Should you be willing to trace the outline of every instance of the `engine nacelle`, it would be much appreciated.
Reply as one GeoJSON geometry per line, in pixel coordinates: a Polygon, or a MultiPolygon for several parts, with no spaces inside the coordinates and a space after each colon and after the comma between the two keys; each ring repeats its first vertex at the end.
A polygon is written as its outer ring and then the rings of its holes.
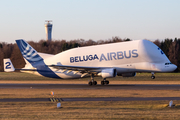
{"type": "Polygon", "coordinates": [[[126,73],[122,74],[122,77],[132,77],[136,76],[136,72],[131,72],[133,73],[126,73]]]}
{"type": "Polygon", "coordinates": [[[98,74],[98,76],[102,76],[102,78],[107,78],[116,77],[117,74],[116,69],[112,69],[114,68],[110,69],[105,69],[101,71],[102,72],[98,74]]]}

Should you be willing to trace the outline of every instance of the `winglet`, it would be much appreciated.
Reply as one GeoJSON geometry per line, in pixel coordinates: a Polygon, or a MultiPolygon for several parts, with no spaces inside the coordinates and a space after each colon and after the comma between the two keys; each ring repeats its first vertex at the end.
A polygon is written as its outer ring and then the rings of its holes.
{"type": "Polygon", "coordinates": [[[4,59],[4,71],[7,72],[11,72],[15,71],[15,69],[10,59],[8,58],[9,59],[4,59]]]}
{"type": "Polygon", "coordinates": [[[27,42],[22,39],[18,40],[16,40],[16,42],[23,56],[28,62],[32,64],[36,62],[42,61],[43,59],[34,48],[30,46],[27,42]]]}

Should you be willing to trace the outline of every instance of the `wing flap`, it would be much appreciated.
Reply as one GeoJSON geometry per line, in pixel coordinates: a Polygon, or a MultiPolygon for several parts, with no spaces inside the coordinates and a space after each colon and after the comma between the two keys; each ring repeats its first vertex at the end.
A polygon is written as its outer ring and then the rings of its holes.
{"type": "Polygon", "coordinates": [[[99,73],[104,69],[111,68],[109,67],[96,67],[82,66],[75,66],[61,65],[48,65],[48,67],[50,67],[54,68],[58,70],[62,70],[62,72],[67,72],[68,73],[73,72],[74,74],[81,73],[82,74],[81,77],[83,77],[91,74],[98,75],[98,73],[99,73]]]}
{"type": "Polygon", "coordinates": [[[48,65],[48,67],[52,67],[56,69],[61,69],[65,72],[66,71],[77,71],[83,73],[84,72],[88,73],[86,72],[94,72],[92,71],[97,72],[102,71],[100,70],[105,68],[97,67],[93,67],[79,66],[74,66],[60,65],[48,65]]]}

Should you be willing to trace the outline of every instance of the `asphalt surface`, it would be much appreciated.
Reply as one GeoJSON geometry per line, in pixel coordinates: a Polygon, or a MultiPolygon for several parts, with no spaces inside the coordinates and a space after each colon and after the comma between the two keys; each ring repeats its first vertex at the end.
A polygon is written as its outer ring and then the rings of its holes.
{"type": "Polygon", "coordinates": [[[144,90],[180,90],[180,85],[174,84],[175,85],[170,84],[172,85],[164,84],[166,85],[162,84],[117,84],[101,85],[94,85],[90,86],[86,84],[0,84],[0,88],[5,88],[22,89],[30,89],[28,88],[35,89],[128,89],[128,90],[130,89],[135,90],[133,89],[144,90]]]}
{"type": "MultiPolygon", "coordinates": [[[[173,85],[151,84],[119,84],[101,85],[90,86],[86,84],[0,84],[0,88],[3,89],[43,89],[118,89],[143,90],[176,90],[180,91],[180,85],[175,84],[173,85]]],[[[149,101],[166,100],[180,100],[180,97],[104,97],[102,98],[57,98],[58,101],[149,101]]],[[[0,99],[0,102],[36,102],[49,101],[53,101],[49,98],[8,98],[6,99],[0,99]]]]}
{"type": "MultiPolygon", "coordinates": [[[[167,100],[180,100],[180,97],[145,97],[147,98],[139,97],[106,97],[104,98],[54,98],[55,101],[52,101],[53,102],[69,101],[152,101],[167,100]]],[[[0,99],[0,102],[44,102],[51,101],[51,100],[51,98],[7,98],[5,99],[0,99]]]]}

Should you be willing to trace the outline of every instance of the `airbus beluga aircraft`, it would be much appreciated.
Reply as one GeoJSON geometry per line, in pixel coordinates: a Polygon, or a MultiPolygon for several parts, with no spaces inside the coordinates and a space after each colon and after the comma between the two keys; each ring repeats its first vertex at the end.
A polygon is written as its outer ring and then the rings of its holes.
{"type": "MultiPolygon", "coordinates": [[[[55,55],[46,54],[42,53],[39,53],[24,40],[20,39],[21,40],[16,40],[16,42],[24,58],[25,58],[26,64],[24,68],[18,69],[25,72],[29,71],[29,72],[41,75],[47,77],[64,79],[65,78],[81,78],[87,76],[91,76],[91,81],[87,84],[91,85],[95,85],[98,83],[94,79],[95,76],[100,76],[104,79],[101,81],[101,85],[109,84],[109,82],[106,78],[116,77],[116,75],[126,77],[132,77],[136,75],[136,72],[149,72],[152,74],[151,78],[153,79],[155,78],[154,73],[157,72],[171,72],[175,70],[177,66],[171,63],[167,57],[160,48],[153,43],[147,40],[138,40],[126,42],[112,43],[110,44],[98,45],[83,47],[74,48],[60,53],[55,55]]],[[[14,66],[9,59],[4,59],[4,72],[10,72],[15,70],[14,66]]]]}

